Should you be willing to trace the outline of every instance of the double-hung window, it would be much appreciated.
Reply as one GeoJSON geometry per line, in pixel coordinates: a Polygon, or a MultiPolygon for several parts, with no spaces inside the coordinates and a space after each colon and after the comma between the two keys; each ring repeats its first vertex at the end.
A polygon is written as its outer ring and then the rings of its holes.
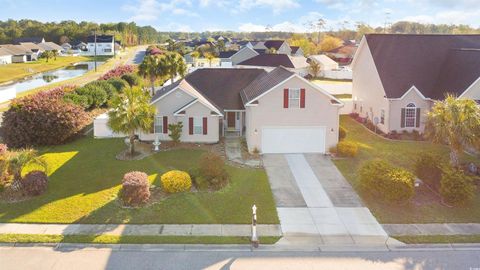
{"type": "Polygon", "coordinates": [[[289,107],[294,108],[299,108],[300,106],[300,89],[290,88],[289,91],[289,103],[288,101],[289,107]]]}
{"type": "Polygon", "coordinates": [[[157,116],[155,117],[154,130],[155,134],[159,134],[163,133],[163,117],[161,116],[157,116]]]}
{"type": "Polygon", "coordinates": [[[194,117],[193,120],[193,133],[196,134],[203,134],[203,119],[200,117],[194,117]]]}
{"type": "Polygon", "coordinates": [[[416,125],[416,108],[415,104],[411,103],[410,103],[406,106],[405,111],[405,127],[415,127],[416,125]]]}

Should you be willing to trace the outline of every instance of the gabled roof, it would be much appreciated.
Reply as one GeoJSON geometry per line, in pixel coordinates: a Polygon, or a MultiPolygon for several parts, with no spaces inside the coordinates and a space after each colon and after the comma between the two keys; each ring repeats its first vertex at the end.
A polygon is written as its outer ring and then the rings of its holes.
{"type": "Polygon", "coordinates": [[[31,51],[27,49],[20,45],[4,44],[2,45],[0,45],[0,48],[3,48],[10,52],[13,55],[24,55],[31,54],[31,51]]]}
{"type": "Polygon", "coordinates": [[[220,52],[218,58],[229,58],[238,52],[239,51],[235,51],[231,50],[233,51],[226,51],[220,52]]]}
{"type": "Polygon", "coordinates": [[[262,69],[241,69],[209,68],[207,69],[199,69],[185,77],[185,80],[194,88],[203,95],[216,106],[221,109],[240,110],[244,109],[242,101],[240,97],[240,92],[260,75],[267,72],[262,69]]]}
{"type": "Polygon", "coordinates": [[[156,91],[151,100],[152,103],[156,102],[159,98],[165,95],[175,88],[180,84],[182,80],[179,80],[175,82],[174,83],[167,86],[165,86],[156,91]]]}
{"type": "Polygon", "coordinates": [[[0,56],[11,56],[12,54],[10,51],[4,48],[1,48],[0,46],[0,56]]]}
{"type": "Polygon", "coordinates": [[[291,53],[294,54],[297,52],[300,47],[298,46],[290,46],[291,50],[291,53]]]}
{"type": "Polygon", "coordinates": [[[37,45],[43,49],[44,50],[49,51],[58,50],[56,51],[63,50],[63,48],[61,46],[56,44],[52,42],[47,42],[43,43],[40,43],[37,45]]]}
{"type": "Polygon", "coordinates": [[[45,39],[42,37],[25,37],[21,38],[17,38],[13,40],[14,45],[15,44],[19,44],[22,43],[29,42],[37,44],[42,42],[45,39]]]}
{"type": "Polygon", "coordinates": [[[294,75],[294,73],[288,70],[283,67],[279,67],[268,73],[264,73],[242,90],[241,95],[242,100],[245,105],[250,102],[264,93],[277,85],[283,81],[294,75]]]}
{"type": "Polygon", "coordinates": [[[274,48],[276,50],[281,49],[279,48],[283,45],[285,41],[283,40],[268,40],[264,42],[264,46],[268,48],[269,49],[274,48]]]}
{"type": "Polygon", "coordinates": [[[358,46],[356,45],[351,44],[347,45],[343,45],[334,49],[327,51],[327,53],[344,54],[353,56],[358,48],[358,46]]]}
{"type": "Polygon", "coordinates": [[[480,35],[417,35],[395,34],[367,34],[364,39],[369,48],[386,94],[386,98],[400,98],[414,85],[426,98],[442,98],[448,92],[459,93],[466,90],[464,86],[473,83],[472,78],[480,76],[478,66],[478,53],[474,50],[461,50],[465,49],[480,49],[480,35]]]}
{"type": "Polygon", "coordinates": [[[308,65],[306,62],[306,58],[302,57],[292,57],[288,55],[284,54],[261,54],[246,60],[238,64],[239,65],[256,66],[269,67],[277,67],[282,66],[288,68],[300,68],[308,65]]]}
{"type": "MultiPolygon", "coordinates": [[[[28,50],[33,51],[31,52],[38,51],[42,50],[42,48],[38,45],[34,43],[30,42],[23,42],[19,44],[21,45],[21,46],[28,50]]],[[[40,43],[38,44],[43,44],[41,43],[40,43]]]]}
{"type": "MultiPolygon", "coordinates": [[[[110,35],[97,35],[96,38],[96,42],[99,43],[112,43],[114,39],[114,36],[110,35]]],[[[94,43],[95,41],[95,36],[93,35],[91,35],[87,37],[87,42],[90,43],[94,43]]]]}

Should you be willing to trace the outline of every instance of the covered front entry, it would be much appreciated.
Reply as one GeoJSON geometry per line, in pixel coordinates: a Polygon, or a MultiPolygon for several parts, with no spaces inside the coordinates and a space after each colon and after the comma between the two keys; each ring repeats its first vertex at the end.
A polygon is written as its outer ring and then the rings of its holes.
{"type": "Polygon", "coordinates": [[[227,136],[242,136],[243,134],[244,124],[245,112],[243,111],[237,110],[235,111],[231,110],[233,111],[225,111],[224,130],[224,135],[227,136]]]}
{"type": "Polygon", "coordinates": [[[316,127],[307,126],[303,127],[266,127],[262,129],[262,153],[325,153],[326,129],[325,127],[316,127]]]}

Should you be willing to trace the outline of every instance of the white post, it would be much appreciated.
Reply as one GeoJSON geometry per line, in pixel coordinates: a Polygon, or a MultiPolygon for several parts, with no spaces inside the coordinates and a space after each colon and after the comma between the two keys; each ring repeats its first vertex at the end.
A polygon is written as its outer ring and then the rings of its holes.
{"type": "Polygon", "coordinates": [[[257,222],[256,212],[257,208],[256,205],[253,205],[252,210],[252,236],[251,241],[252,245],[254,248],[258,248],[259,244],[259,241],[256,228],[257,222]]]}

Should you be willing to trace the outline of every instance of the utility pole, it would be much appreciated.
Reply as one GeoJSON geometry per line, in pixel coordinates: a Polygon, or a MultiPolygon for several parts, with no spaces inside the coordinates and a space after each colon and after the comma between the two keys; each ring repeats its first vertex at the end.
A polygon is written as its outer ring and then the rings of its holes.
{"type": "Polygon", "coordinates": [[[95,72],[97,72],[97,37],[96,30],[94,30],[94,45],[95,43],[94,50],[94,60],[95,72]]]}

